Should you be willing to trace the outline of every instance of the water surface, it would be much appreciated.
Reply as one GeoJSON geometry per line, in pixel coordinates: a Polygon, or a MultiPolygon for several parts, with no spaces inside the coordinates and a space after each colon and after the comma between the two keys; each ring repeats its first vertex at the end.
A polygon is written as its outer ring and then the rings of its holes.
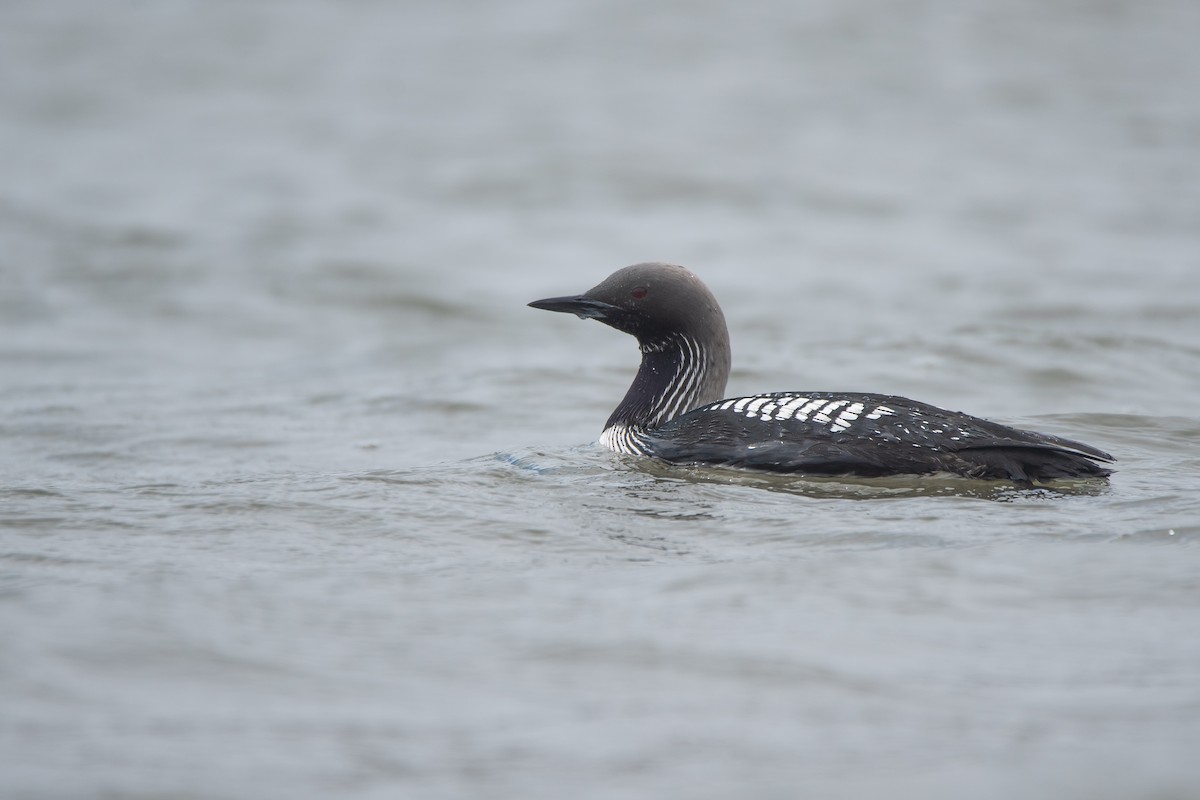
{"type": "Polygon", "coordinates": [[[1200,15],[1192,2],[851,4],[339,3],[29,3],[0,11],[0,429],[0,770],[12,797],[981,797],[1189,797],[1200,793],[1200,499],[1200,158],[1200,15]],[[962,481],[809,481],[661,467],[601,452],[592,443],[635,369],[633,341],[598,325],[525,308],[530,299],[583,291],[620,265],[664,259],[693,267],[721,298],[734,340],[733,394],[786,389],[890,392],[1089,442],[1120,458],[1110,483],[1031,491],[962,481]]]}

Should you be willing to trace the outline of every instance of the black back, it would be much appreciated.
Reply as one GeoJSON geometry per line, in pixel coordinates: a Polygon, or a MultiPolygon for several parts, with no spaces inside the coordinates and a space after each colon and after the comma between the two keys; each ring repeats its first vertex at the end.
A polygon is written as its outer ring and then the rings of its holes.
{"type": "Polygon", "coordinates": [[[1112,461],[1111,455],[1079,442],[1014,428],[896,396],[874,394],[796,393],[788,392],[725,400],[698,408],[648,432],[650,453],[668,462],[730,466],[786,473],[873,476],[946,472],[971,478],[1012,480],[1022,484],[1059,479],[1102,477],[1112,472],[1096,462],[1112,461]]]}

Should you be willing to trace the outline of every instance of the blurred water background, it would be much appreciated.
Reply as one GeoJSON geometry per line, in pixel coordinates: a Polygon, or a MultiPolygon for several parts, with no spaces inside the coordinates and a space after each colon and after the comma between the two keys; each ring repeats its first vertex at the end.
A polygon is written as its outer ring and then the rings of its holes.
{"type": "Polygon", "coordinates": [[[0,5],[0,783],[7,798],[583,797],[1192,798],[1200,792],[1200,112],[1200,6],[1190,0],[678,2],[57,1],[0,5]],[[646,259],[686,264],[709,282],[729,317],[736,363],[729,394],[781,389],[884,391],[1088,441],[1121,458],[1110,485],[1033,493],[968,484],[803,482],[665,469],[609,455],[591,445],[638,359],[632,341],[597,325],[526,309],[527,300],[584,290],[618,267],[646,259]]]}

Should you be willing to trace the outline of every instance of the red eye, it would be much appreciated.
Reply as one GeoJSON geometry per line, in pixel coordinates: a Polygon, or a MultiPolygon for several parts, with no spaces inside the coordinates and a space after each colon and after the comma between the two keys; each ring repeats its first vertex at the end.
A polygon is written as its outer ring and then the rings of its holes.
{"type": "Polygon", "coordinates": [[[636,287],[630,291],[630,296],[634,299],[639,300],[645,298],[648,293],[648,289],[645,287],[636,287]]]}

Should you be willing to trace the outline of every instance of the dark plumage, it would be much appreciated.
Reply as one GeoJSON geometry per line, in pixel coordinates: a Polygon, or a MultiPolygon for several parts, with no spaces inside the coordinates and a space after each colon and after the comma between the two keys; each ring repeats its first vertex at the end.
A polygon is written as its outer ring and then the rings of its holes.
{"type": "Polygon", "coordinates": [[[607,422],[600,440],[615,451],[650,456],[671,463],[717,465],[774,472],[829,476],[852,475],[868,477],[913,474],[950,473],[970,478],[1010,480],[1022,485],[1055,480],[1105,477],[1112,472],[1098,462],[1113,462],[1111,455],[1080,442],[1006,426],[900,397],[886,395],[818,392],[781,392],[721,400],[731,365],[728,333],[723,314],[708,288],[691,272],[674,265],[650,263],[623,268],[583,295],[538,300],[529,306],[595,319],[638,338],[643,363],[627,393],[607,422]]]}

